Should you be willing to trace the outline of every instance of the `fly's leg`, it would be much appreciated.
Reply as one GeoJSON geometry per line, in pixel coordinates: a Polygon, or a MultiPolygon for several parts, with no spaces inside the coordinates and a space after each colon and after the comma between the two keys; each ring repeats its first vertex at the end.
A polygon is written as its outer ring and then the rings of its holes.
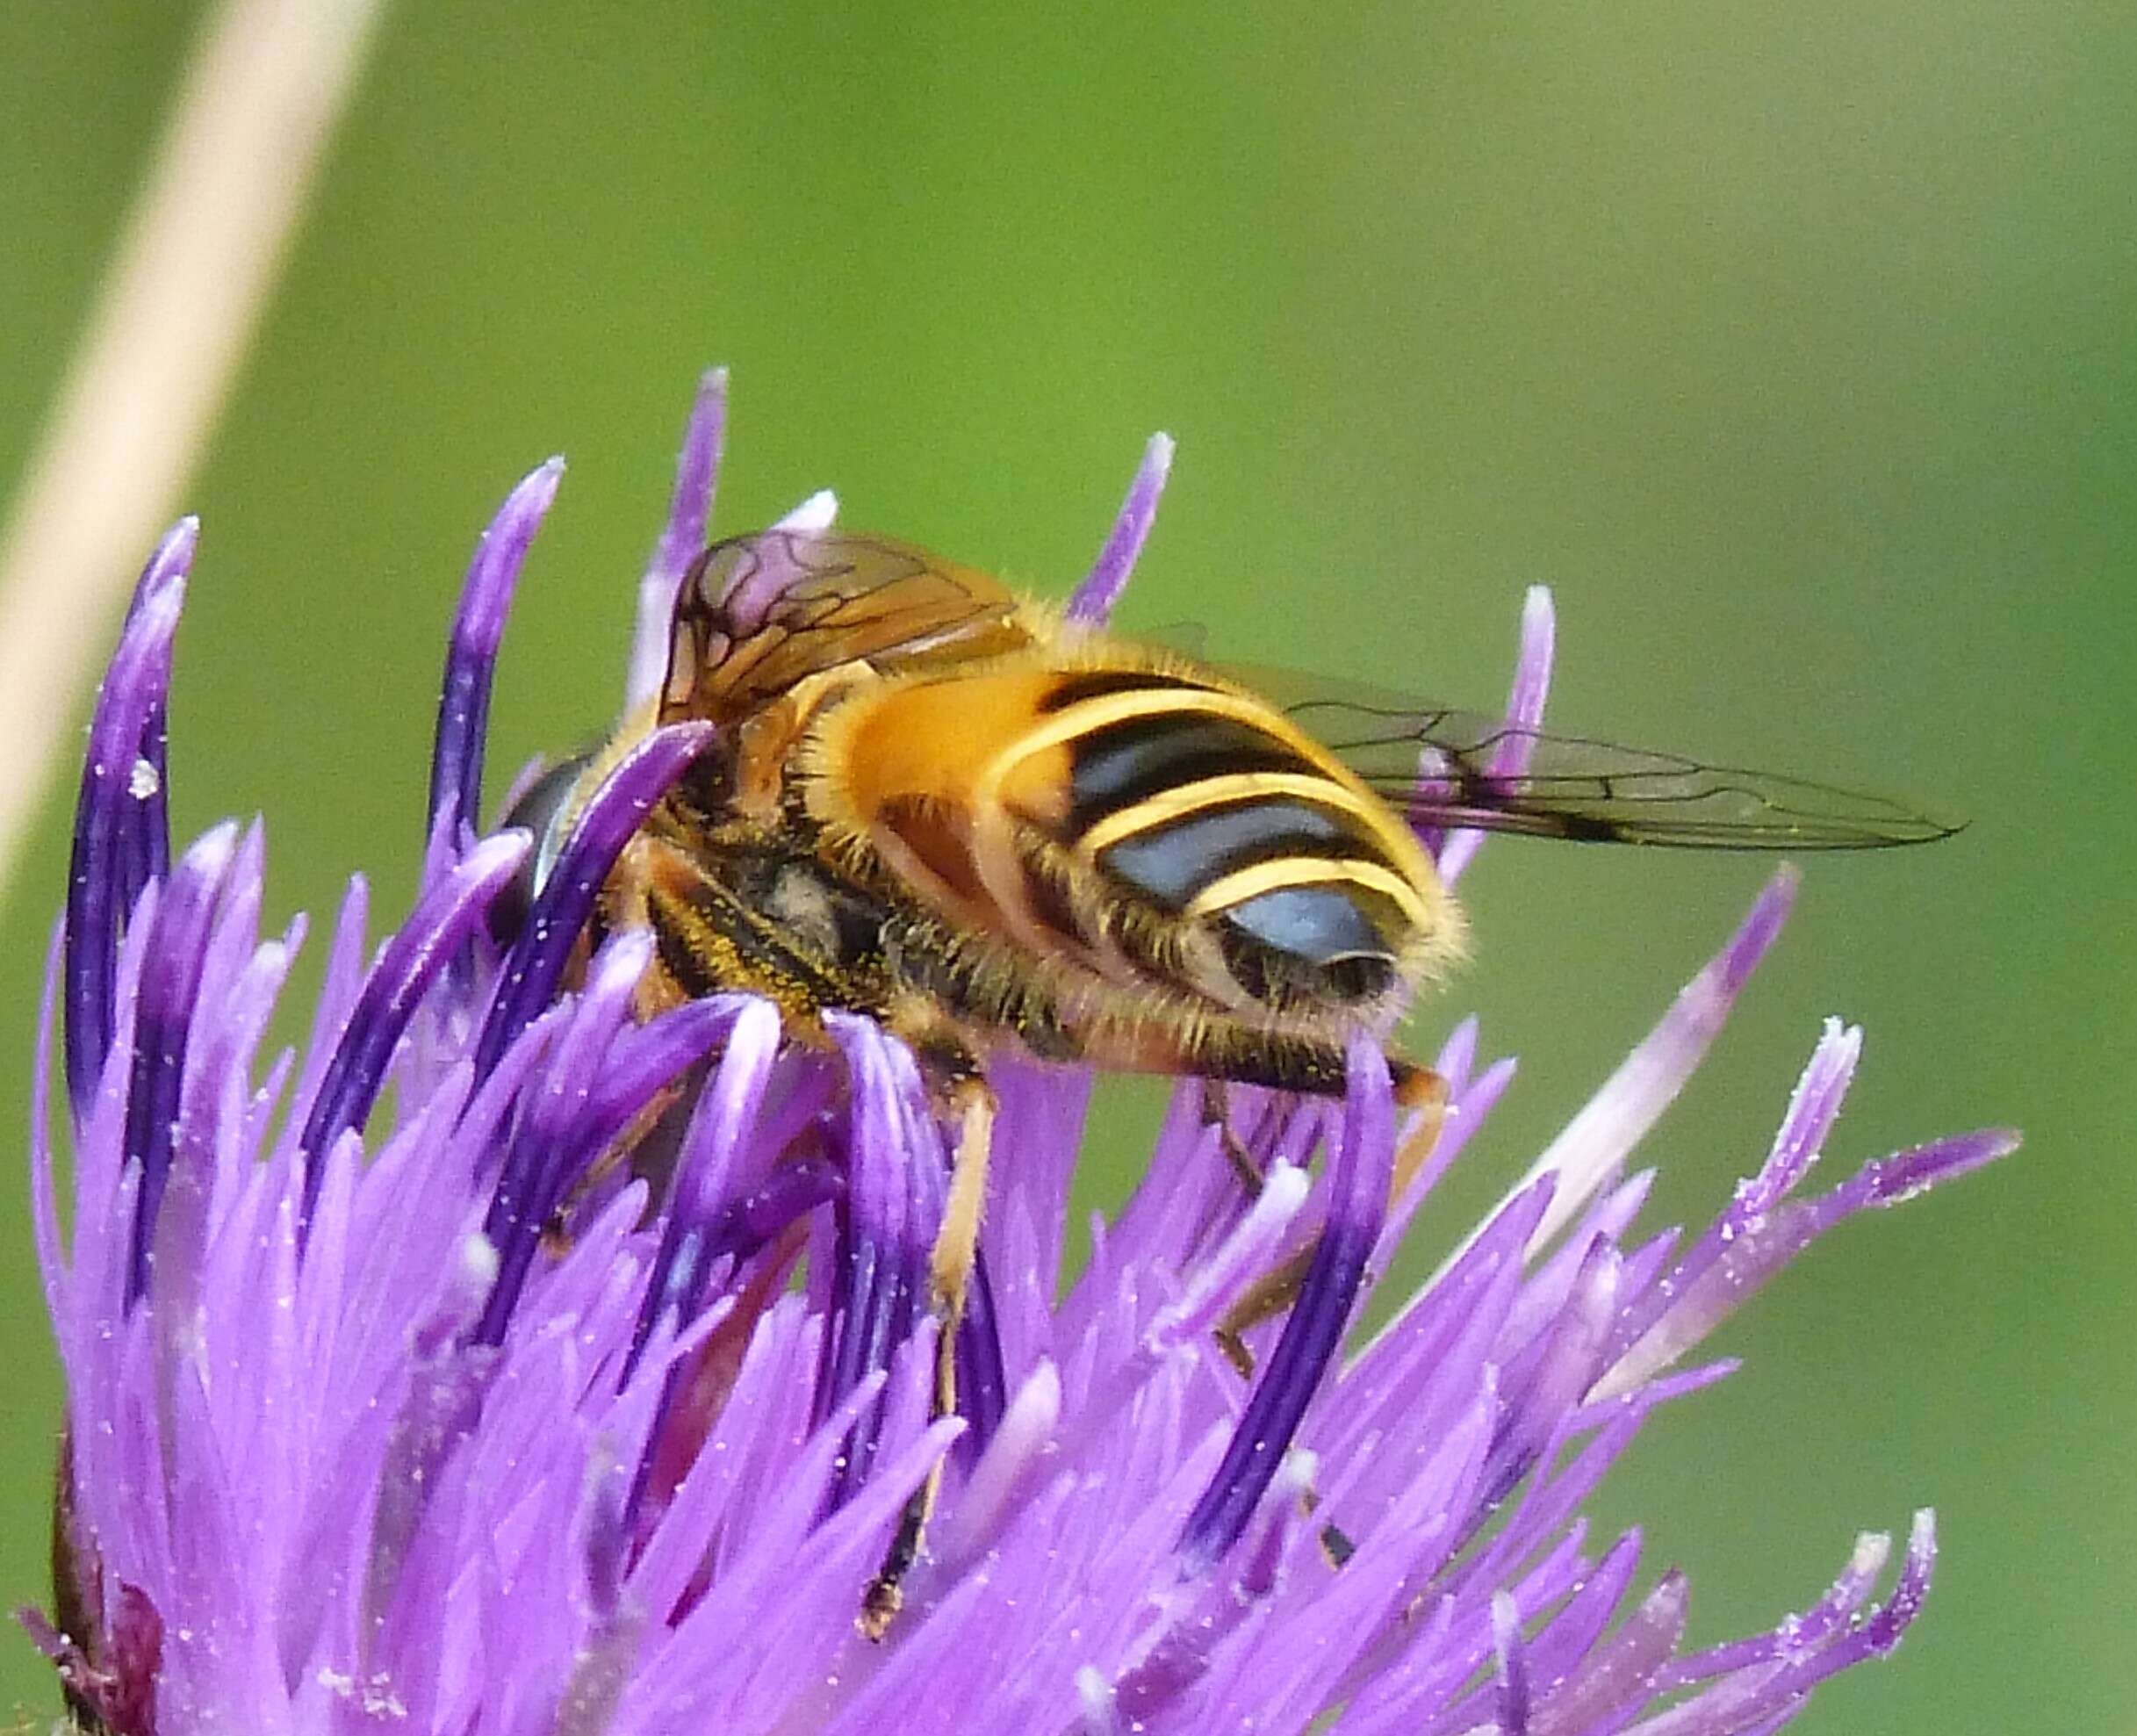
{"type": "MultiPolygon", "coordinates": [[[[1317,1242],[1309,1244],[1252,1285],[1230,1308],[1213,1333],[1220,1349],[1242,1377],[1251,1379],[1255,1370],[1254,1355],[1243,1340],[1247,1331],[1287,1310],[1295,1300],[1318,1247],[1317,1242]]],[[[1445,1080],[1431,1070],[1392,1055],[1388,1060],[1398,1108],[1422,1116],[1415,1130],[1396,1152],[1391,1189],[1391,1203],[1406,1192],[1435,1146],[1444,1120],[1448,1095],[1445,1080]]]]}
{"type": "MultiPolygon", "coordinates": [[[[957,1409],[956,1343],[976,1259],[997,1100],[968,1055],[960,1053],[944,1094],[960,1129],[943,1217],[931,1255],[931,1295],[938,1326],[931,1420],[954,1415],[957,1409]]],[[[903,1581],[920,1556],[928,1523],[939,1495],[945,1464],[939,1458],[905,1508],[882,1564],[866,1591],[857,1624],[868,1639],[881,1640],[903,1605],[903,1581]]]]}
{"type": "Polygon", "coordinates": [[[1201,1081],[1204,1121],[1218,1127],[1221,1148],[1239,1182],[1250,1199],[1259,1197],[1265,1179],[1261,1169],[1231,1125],[1224,1087],[1219,1080],[1205,1077],[1201,1081]]]}

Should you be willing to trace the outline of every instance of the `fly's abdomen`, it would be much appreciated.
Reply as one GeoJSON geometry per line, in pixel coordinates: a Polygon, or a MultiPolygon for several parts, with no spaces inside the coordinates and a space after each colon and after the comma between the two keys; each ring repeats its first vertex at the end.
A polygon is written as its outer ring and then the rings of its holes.
{"type": "Polygon", "coordinates": [[[1352,1005],[1380,998],[1452,940],[1453,916],[1425,854],[1404,825],[1328,754],[1261,702],[1190,676],[1143,668],[1064,674],[1024,738],[1000,754],[991,780],[1011,812],[1049,831],[1060,846],[1138,904],[1212,936],[1232,989],[1270,1005],[1305,999],[1352,1005]]]}

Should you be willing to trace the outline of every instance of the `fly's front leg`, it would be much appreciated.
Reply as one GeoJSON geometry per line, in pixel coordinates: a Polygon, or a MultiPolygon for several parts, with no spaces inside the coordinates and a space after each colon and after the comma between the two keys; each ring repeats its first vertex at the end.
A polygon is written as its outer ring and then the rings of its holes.
{"type": "MultiPolygon", "coordinates": [[[[958,1125],[957,1142],[944,1214],[930,1255],[931,1300],[938,1324],[931,1421],[957,1413],[956,1344],[975,1265],[997,1104],[972,1056],[960,1046],[946,1054],[939,1041],[921,1051],[946,1077],[940,1091],[945,1106],[958,1125]]],[[[928,1523],[939,1495],[945,1464],[939,1459],[905,1508],[884,1560],[865,1594],[858,1625],[869,1639],[881,1640],[903,1604],[903,1581],[920,1555],[928,1523]]]]}
{"type": "MultiPolygon", "coordinates": [[[[1295,1300],[1318,1247],[1318,1238],[1253,1284],[1231,1307],[1213,1332],[1220,1349],[1244,1379],[1253,1377],[1256,1359],[1243,1339],[1247,1331],[1287,1310],[1295,1300]]],[[[1395,1154],[1390,1195],[1391,1205],[1407,1192],[1435,1148],[1443,1125],[1448,1096],[1447,1082],[1434,1071],[1392,1055],[1387,1058],[1399,1109],[1422,1116],[1414,1132],[1395,1154]]]]}

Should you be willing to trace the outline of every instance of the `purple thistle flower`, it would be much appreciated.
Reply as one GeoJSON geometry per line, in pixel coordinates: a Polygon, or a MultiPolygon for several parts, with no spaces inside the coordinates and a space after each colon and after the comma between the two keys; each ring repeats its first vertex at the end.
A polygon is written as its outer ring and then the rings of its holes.
{"type": "MultiPolygon", "coordinates": [[[[24,1616],[79,1716],[122,1736],[374,1731],[639,1736],[703,1730],[1500,1732],[1501,1736],[1719,1736],[1781,1728],[1827,1675],[1896,1646],[1928,1589],[1935,1534],[1921,1513],[1881,1603],[1889,1540],[1860,1539],[1830,1591],[1762,1636],[1686,1653],[1683,1577],[1644,1572],[1639,1534],[1590,1540],[1581,1505],[1656,1410],[1725,1376],[1731,1364],[1687,1362],[1714,1327],[1818,1235],[2012,1149],[2012,1135],[1974,1133],[1874,1161],[1824,1194],[1803,1194],[1860,1058],[1860,1032],[1826,1027],[1765,1163],[1702,1235],[1632,1235],[1649,1178],[1624,1164],[1697,1064],[1786,916],[1795,879],[1777,875],[1724,948],[1493,1214],[1371,1343],[1341,1354],[1349,1322],[1444,1169],[1477,1139],[1512,1074],[1458,1024],[1435,1059],[1450,1096],[1430,1161],[1390,1200],[1399,1117],[1377,1047],[1354,1043],[1346,1101],[1232,1092],[1233,1127],[1264,1175],[1249,1198],[1191,1081],[1176,1091],[1140,1186],[1064,1288],[1062,1223],[1090,1079],[1081,1070],[998,1064],[996,1163],[974,1297],[958,1338],[961,1415],[935,1420],[928,1255],[947,1191],[946,1143],[912,1055],[865,1019],[831,1015],[831,1055],[783,1045],[768,1006],[732,996],[636,1018],[648,937],[623,933],[575,962],[593,895],[642,818],[703,742],[701,728],[658,731],[615,765],[562,845],[507,949],[483,920],[529,851],[522,832],[475,839],[490,675],[513,583],[561,472],[552,461],[508,498],[471,566],[443,686],[422,890],[405,921],[371,953],[361,881],[340,913],[307,1047],[255,1073],[256,1050],[303,928],[261,938],[262,836],[219,827],[172,862],[164,835],[162,717],[193,527],[182,524],[151,559],[99,699],[41,1019],[30,1147],[37,1251],[68,1386],[56,1507],[54,1612],[24,1616]],[[858,1632],[859,1603],[910,1496],[946,1455],[942,1503],[887,1641],[858,1632]],[[1260,1274],[1313,1250],[1290,1315],[1251,1332],[1261,1374],[1243,1380],[1212,1332],[1260,1274]],[[673,1151],[641,1175],[615,1159],[665,1107],[673,1151]],[[49,1084],[61,1054],[71,1173],[54,1156],[49,1084]]],[[[710,374],[690,421],[669,523],[645,577],[628,688],[636,705],[655,683],[663,618],[710,508],[726,389],[710,374]]],[[[1148,533],[1171,451],[1156,438],[1074,609],[1103,619],[1148,533]]],[[[1532,726],[1549,681],[1550,600],[1530,596],[1509,716],[1532,726]]],[[[827,524],[836,502],[819,495],[788,522],[827,524]]],[[[1452,872],[1478,840],[1437,839],[1452,872]]]]}

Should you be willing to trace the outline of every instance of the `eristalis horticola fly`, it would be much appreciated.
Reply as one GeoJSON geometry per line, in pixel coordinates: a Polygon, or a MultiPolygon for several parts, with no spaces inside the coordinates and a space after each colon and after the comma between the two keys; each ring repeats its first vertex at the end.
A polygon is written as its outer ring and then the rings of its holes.
{"type": "MultiPolygon", "coordinates": [[[[1345,1040],[1386,1026],[1414,990],[1463,954],[1464,922],[1417,829],[1462,826],[1563,838],[1728,849],[1858,848],[1926,840],[1953,829],[1882,798],[1599,743],[1529,732],[1519,774],[1504,772],[1505,720],[1313,693],[1282,702],[1210,666],[1068,620],[983,574],[875,536],[778,529],[719,542],[699,557],[680,591],[665,689],[607,748],[557,768],[514,812],[544,833],[543,858],[610,763],[655,724],[705,719],[717,733],[625,849],[599,901],[602,926],[647,927],[658,941],[644,1010],[722,991],[747,990],[773,1001],[796,1040],[822,1044],[826,1010],[863,1012],[909,1043],[960,1132],[946,1214],[932,1255],[941,1409],[956,1403],[953,1342],[975,1259],[994,1106],[983,1069],[997,1054],[1335,1096],[1346,1090],[1345,1040]]],[[[919,1545],[933,1484],[918,1496],[866,1603],[863,1625],[880,1633],[919,1545]]],[[[1399,1103],[1428,1110],[1443,1089],[1430,1070],[1389,1055],[1399,1103]]],[[[1263,1287],[1254,1307],[1282,1307],[1282,1282],[1263,1287]]],[[[1421,1162],[1430,1132],[1398,1159],[1400,1171],[1421,1162]]]]}

